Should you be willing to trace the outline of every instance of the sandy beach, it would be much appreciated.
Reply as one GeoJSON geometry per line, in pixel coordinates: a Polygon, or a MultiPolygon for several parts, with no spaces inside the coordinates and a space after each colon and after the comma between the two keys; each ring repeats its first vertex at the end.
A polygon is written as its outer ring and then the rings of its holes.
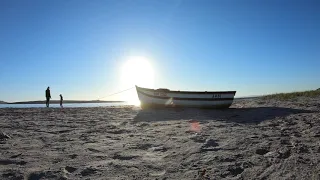
{"type": "Polygon", "coordinates": [[[301,98],[289,101],[265,100],[257,98],[253,99],[235,100],[230,109],[219,110],[201,109],[170,109],[142,110],[138,107],[131,106],[90,108],[32,108],[20,109],[6,108],[0,109],[0,179],[10,179],[15,180],[26,179],[30,180],[45,179],[108,179],[112,180],[129,179],[167,180],[176,179],[270,179],[320,179],[320,97],[318,98],[301,98]]]}

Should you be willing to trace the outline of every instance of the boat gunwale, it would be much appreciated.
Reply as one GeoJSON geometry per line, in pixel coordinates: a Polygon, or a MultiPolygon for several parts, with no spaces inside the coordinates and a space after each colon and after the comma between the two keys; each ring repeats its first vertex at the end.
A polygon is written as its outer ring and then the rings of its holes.
{"type": "Polygon", "coordinates": [[[140,89],[148,91],[154,91],[163,92],[172,93],[189,94],[231,94],[235,95],[236,93],[236,91],[176,91],[160,89],[154,89],[144,88],[136,86],[138,92],[139,90],[140,89]]]}
{"type": "Polygon", "coordinates": [[[234,99],[234,97],[230,98],[185,98],[177,97],[161,96],[156,96],[145,93],[141,91],[139,91],[137,92],[143,94],[141,95],[147,96],[151,98],[164,99],[180,100],[183,101],[183,100],[188,101],[233,101],[234,99]]]}

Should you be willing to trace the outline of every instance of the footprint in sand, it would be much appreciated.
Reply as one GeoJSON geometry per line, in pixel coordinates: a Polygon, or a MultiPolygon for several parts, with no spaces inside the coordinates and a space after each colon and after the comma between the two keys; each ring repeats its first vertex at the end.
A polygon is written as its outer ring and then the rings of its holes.
{"type": "Polygon", "coordinates": [[[41,171],[37,172],[34,172],[30,173],[27,179],[28,180],[35,180],[46,179],[50,180],[53,179],[66,180],[67,178],[63,176],[61,176],[59,171],[41,171]]]}
{"type": "Polygon", "coordinates": [[[116,130],[106,131],[106,133],[115,134],[122,134],[129,133],[132,131],[125,129],[118,129],[120,130],[116,130]]]}
{"type": "Polygon", "coordinates": [[[12,164],[19,165],[24,165],[28,163],[26,161],[22,161],[10,160],[6,159],[4,160],[0,160],[0,165],[8,165],[12,164]]]}
{"type": "Polygon", "coordinates": [[[130,160],[138,157],[139,156],[129,155],[121,155],[120,153],[116,153],[112,158],[114,159],[125,160],[130,160]]]}
{"type": "Polygon", "coordinates": [[[217,151],[221,149],[222,148],[217,148],[218,145],[219,147],[219,144],[215,141],[217,140],[211,139],[207,139],[203,145],[201,147],[201,151],[217,151]]]}
{"type": "Polygon", "coordinates": [[[163,160],[163,155],[158,154],[160,153],[152,152],[146,152],[142,158],[144,161],[152,161],[159,162],[163,160]]]}
{"type": "Polygon", "coordinates": [[[72,173],[78,169],[70,166],[66,166],[64,169],[69,173],[72,173]]]}
{"type": "Polygon", "coordinates": [[[286,159],[291,156],[291,150],[287,148],[282,148],[278,151],[279,157],[279,158],[284,159],[286,159]]]}
{"type": "Polygon", "coordinates": [[[264,148],[259,148],[257,149],[256,150],[256,154],[260,155],[264,155],[268,153],[270,151],[268,149],[264,148]]]}
{"type": "Polygon", "coordinates": [[[101,152],[102,151],[92,148],[88,148],[89,151],[97,153],[101,152]]]}
{"type": "Polygon", "coordinates": [[[165,175],[166,171],[164,170],[162,171],[155,172],[148,174],[153,177],[161,176],[165,175]]]}
{"type": "Polygon", "coordinates": [[[16,170],[10,170],[3,172],[2,176],[4,180],[5,179],[20,180],[24,180],[24,178],[21,172],[16,170]]]}
{"type": "Polygon", "coordinates": [[[68,156],[72,159],[74,159],[79,155],[76,154],[72,154],[68,156]]]}
{"type": "Polygon", "coordinates": [[[85,168],[84,170],[82,170],[80,174],[83,176],[87,176],[93,174],[95,174],[97,170],[97,169],[90,167],[85,168]]]}
{"type": "Polygon", "coordinates": [[[22,153],[17,154],[13,155],[9,158],[16,158],[22,155],[22,153]]]}
{"type": "Polygon", "coordinates": [[[153,151],[158,152],[156,151],[165,152],[168,150],[166,147],[160,146],[156,146],[158,147],[151,147],[150,149],[153,151]]]}
{"type": "Polygon", "coordinates": [[[229,173],[233,176],[237,176],[237,175],[242,173],[244,170],[243,168],[236,166],[232,166],[228,168],[229,173]]]}
{"type": "Polygon", "coordinates": [[[131,149],[137,149],[146,150],[152,147],[153,145],[154,144],[144,143],[142,144],[138,144],[130,148],[131,149]]]}

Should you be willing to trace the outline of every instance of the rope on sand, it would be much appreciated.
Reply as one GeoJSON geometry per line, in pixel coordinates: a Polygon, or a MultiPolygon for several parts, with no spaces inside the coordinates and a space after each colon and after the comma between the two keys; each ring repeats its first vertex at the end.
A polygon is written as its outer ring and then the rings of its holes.
{"type": "Polygon", "coordinates": [[[98,100],[111,96],[124,92],[132,89],[136,87],[134,85],[133,87],[120,91],[109,95],[105,96],[102,97],[97,99],[98,100]]]}

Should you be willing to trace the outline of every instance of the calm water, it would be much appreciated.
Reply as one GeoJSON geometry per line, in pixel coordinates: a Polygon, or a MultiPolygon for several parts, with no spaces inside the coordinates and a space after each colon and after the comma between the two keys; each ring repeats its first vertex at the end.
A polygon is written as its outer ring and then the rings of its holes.
{"type": "MultiPolygon", "coordinates": [[[[62,106],[67,107],[71,107],[73,108],[78,107],[106,107],[115,106],[130,105],[130,104],[126,102],[122,102],[120,103],[75,103],[65,104],[62,106]]],[[[0,104],[0,108],[35,108],[46,107],[46,105],[44,104],[0,104]]],[[[60,108],[60,105],[58,104],[50,104],[50,107],[56,108],[60,108]]]]}

